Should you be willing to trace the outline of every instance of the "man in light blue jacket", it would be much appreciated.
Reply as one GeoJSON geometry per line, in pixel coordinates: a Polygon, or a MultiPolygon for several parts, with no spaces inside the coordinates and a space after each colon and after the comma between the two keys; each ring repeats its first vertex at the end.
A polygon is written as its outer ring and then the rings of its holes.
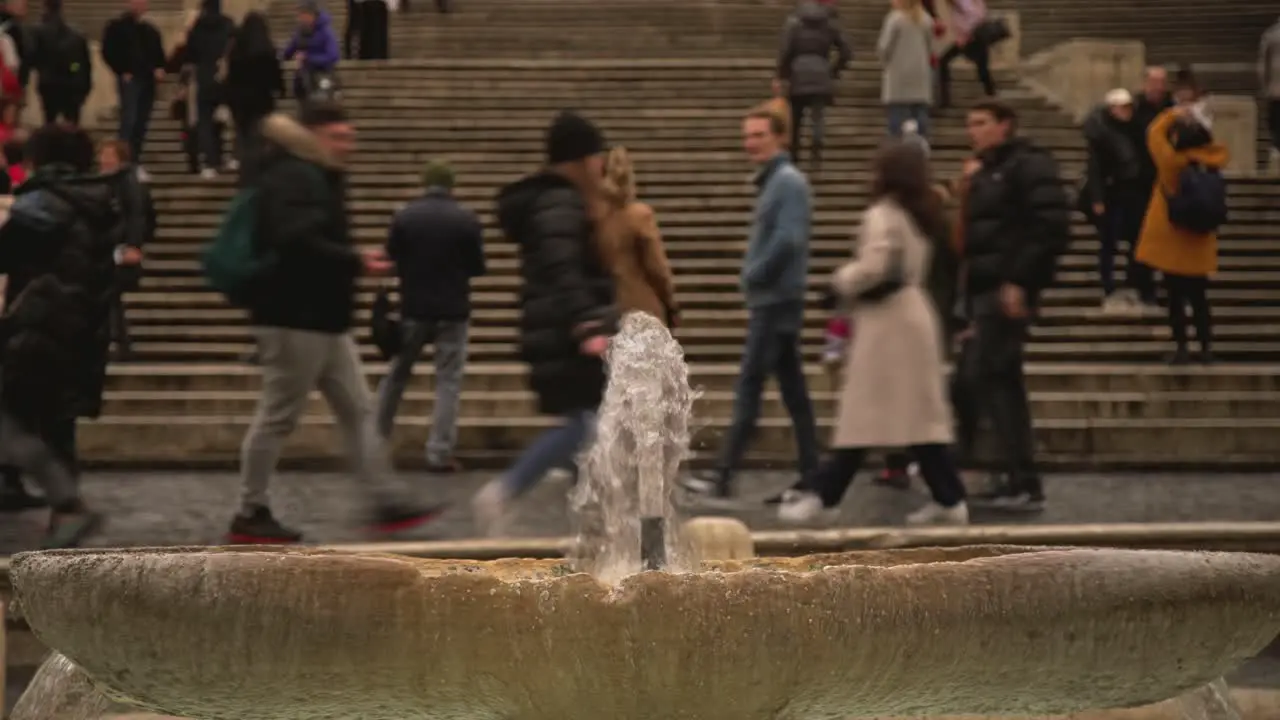
{"type": "Polygon", "coordinates": [[[745,151],[758,168],[755,183],[758,189],[753,221],[739,282],[749,311],[747,333],[735,395],[733,417],[715,470],[685,481],[686,490],[712,500],[729,501],[733,495],[732,475],[745,453],[748,440],[756,428],[765,380],[774,375],[793,423],[801,473],[807,473],[817,466],[819,454],[814,413],[807,389],[801,346],[812,211],[811,192],[805,176],[796,168],[784,148],[786,120],[764,109],[750,113],[743,122],[745,151]]]}

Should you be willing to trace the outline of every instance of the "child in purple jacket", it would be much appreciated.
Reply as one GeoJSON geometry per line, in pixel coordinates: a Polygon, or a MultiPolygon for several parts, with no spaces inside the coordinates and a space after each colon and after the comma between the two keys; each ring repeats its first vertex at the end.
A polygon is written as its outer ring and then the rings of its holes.
{"type": "Polygon", "coordinates": [[[305,99],[311,86],[309,79],[313,76],[332,73],[340,58],[339,44],[331,24],[331,15],[320,10],[315,0],[305,0],[299,5],[298,26],[291,40],[282,53],[283,59],[288,60],[297,57],[299,62],[299,70],[294,80],[294,95],[300,100],[305,99]]]}

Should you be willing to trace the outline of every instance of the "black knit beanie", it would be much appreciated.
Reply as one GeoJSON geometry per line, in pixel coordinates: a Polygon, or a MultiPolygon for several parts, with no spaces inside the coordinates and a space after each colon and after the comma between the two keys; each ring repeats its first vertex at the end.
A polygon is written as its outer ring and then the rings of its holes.
{"type": "Polygon", "coordinates": [[[552,165],[584,159],[589,156],[604,152],[607,148],[604,136],[592,122],[574,112],[566,110],[561,112],[552,122],[546,134],[546,150],[548,164],[552,165]]]}

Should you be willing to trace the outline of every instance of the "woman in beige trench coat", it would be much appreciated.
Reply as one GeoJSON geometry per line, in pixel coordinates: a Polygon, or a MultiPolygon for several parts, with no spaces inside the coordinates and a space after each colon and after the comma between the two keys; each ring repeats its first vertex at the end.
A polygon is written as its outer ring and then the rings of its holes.
{"type": "Polygon", "coordinates": [[[942,205],[929,180],[927,156],[919,147],[893,140],[876,157],[871,206],[864,212],[854,260],[837,270],[831,284],[838,295],[852,306],[853,341],[847,351],[831,453],[821,466],[784,495],[778,514],[784,521],[805,522],[838,507],[869,449],[908,447],[930,489],[933,501],[907,518],[910,524],[965,524],[969,520],[964,491],[950,453],[954,427],[945,382],[942,325],[927,287],[932,254],[931,240],[945,222],[942,205]]]}

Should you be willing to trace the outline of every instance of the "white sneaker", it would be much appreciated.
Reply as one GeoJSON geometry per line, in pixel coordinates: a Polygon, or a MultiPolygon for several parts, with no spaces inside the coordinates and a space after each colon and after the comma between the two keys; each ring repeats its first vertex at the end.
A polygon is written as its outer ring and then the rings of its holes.
{"type": "Polygon", "coordinates": [[[921,508],[909,514],[906,518],[906,523],[913,526],[932,525],[947,525],[960,526],[969,524],[969,514],[967,504],[962,502],[948,508],[931,501],[921,508]]]}
{"type": "Polygon", "coordinates": [[[235,158],[225,161],[225,167],[227,171],[231,172],[235,172],[239,170],[240,164],[235,158]]]}
{"type": "Polygon", "coordinates": [[[204,168],[200,173],[201,178],[207,180],[214,179],[218,177],[218,173],[215,169],[211,168],[204,168]]]}
{"type": "Polygon", "coordinates": [[[493,537],[502,534],[508,513],[508,494],[502,477],[489,482],[476,493],[471,502],[477,528],[482,535],[493,537]]]}
{"type": "Polygon", "coordinates": [[[838,513],[838,508],[826,508],[817,494],[812,492],[793,489],[789,489],[783,492],[778,508],[778,517],[780,521],[793,524],[805,524],[817,521],[824,521],[833,520],[838,513]]]}
{"type": "Polygon", "coordinates": [[[148,183],[152,180],[152,176],[146,169],[139,165],[136,170],[137,177],[139,181],[144,183],[148,183]]]}

